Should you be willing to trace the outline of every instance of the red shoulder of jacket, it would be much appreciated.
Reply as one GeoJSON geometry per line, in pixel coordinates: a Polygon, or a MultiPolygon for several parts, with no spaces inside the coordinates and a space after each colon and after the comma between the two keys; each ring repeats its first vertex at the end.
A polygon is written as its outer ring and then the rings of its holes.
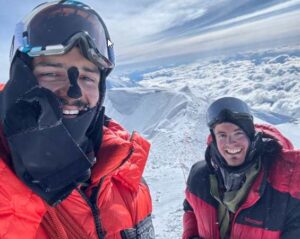
{"type": "Polygon", "coordinates": [[[92,183],[97,183],[101,177],[109,175],[113,177],[132,190],[137,190],[139,184],[143,173],[148,156],[150,147],[150,143],[145,139],[135,132],[130,135],[124,128],[114,121],[112,120],[106,128],[104,125],[103,132],[103,138],[100,150],[98,151],[96,164],[92,170],[92,183]]]}
{"type": "Polygon", "coordinates": [[[295,198],[300,199],[300,183],[299,185],[300,179],[300,150],[288,150],[284,149],[275,162],[272,166],[268,179],[274,189],[282,192],[286,192],[290,194],[295,198]]]}
{"type": "Polygon", "coordinates": [[[277,159],[274,159],[274,163],[272,165],[268,179],[272,187],[281,192],[285,192],[290,194],[294,198],[300,199],[300,150],[294,149],[293,144],[274,127],[269,125],[256,125],[256,130],[262,132],[267,135],[277,139],[283,148],[282,152],[278,155],[277,159]]]}
{"type": "Polygon", "coordinates": [[[131,139],[130,138],[130,136],[129,132],[118,123],[115,120],[111,119],[108,124],[107,128],[111,131],[116,135],[122,139],[127,140],[131,139]]]}
{"type": "Polygon", "coordinates": [[[0,83],[0,91],[2,91],[4,89],[5,85],[4,83],[0,83]]]}

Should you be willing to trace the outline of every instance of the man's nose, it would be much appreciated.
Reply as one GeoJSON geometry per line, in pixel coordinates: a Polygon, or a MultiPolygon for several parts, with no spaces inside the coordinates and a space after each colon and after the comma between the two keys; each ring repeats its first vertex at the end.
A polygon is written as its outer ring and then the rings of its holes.
{"type": "Polygon", "coordinates": [[[234,136],[229,135],[227,138],[227,143],[230,144],[235,143],[235,139],[234,136]]]}
{"type": "Polygon", "coordinates": [[[78,84],[78,82],[79,72],[77,67],[75,67],[73,66],[69,68],[67,72],[68,74],[68,78],[70,82],[70,85],[67,94],[70,98],[77,99],[81,97],[82,97],[82,93],[80,88],[78,84]]]}

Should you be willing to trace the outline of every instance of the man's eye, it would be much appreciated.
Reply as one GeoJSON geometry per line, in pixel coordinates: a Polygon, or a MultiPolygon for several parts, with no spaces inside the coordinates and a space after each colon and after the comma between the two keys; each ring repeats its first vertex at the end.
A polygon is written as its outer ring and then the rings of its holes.
{"type": "Polygon", "coordinates": [[[96,82],[96,80],[90,77],[84,76],[80,78],[82,79],[81,80],[89,82],[96,82]]]}
{"type": "Polygon", "coordinates": [[[244,132],[243,131],[240,131],[236,132],[235,136],[236,135],[241,136],[239,135],[244,135],[244,132]]]}
{"type": "Polygon", "coordinates": [[[220,134],[219,133],[218,138],[222,139],[226,137],[226,135],[224,134],[220,134]]]}
{"type": "Polygon", "coordinates": [[[45,73],[40,73],[39,76],[42,77],[56,77],[59,75],[57,74],[52,72],[49,72],[45,73]]]}

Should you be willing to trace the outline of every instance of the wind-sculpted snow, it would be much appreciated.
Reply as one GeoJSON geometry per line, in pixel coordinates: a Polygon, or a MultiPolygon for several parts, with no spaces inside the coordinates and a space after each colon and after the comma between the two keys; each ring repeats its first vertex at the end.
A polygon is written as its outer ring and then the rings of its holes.
{"type": "Polygon", "coordinates": [[[187,106],[190,100],[186,95],[177,91],[173,91],[165,89],[157,89],[133,88],[116,88],[109,91],[107,107],[109,109],[114,109],[111,113],[124,123],[123,124],[130,130],[136,130],[140,132],[150,139],[156,135],[156,132],[165,131],[177,126],[177,120],[181,118],[183,114],[185,114],[187,106]]]}
{"type": "Polygon", "coordinates": [[[239,97],[247,101],[253,110],[257,122],[267,122],[275,125],[292,140],[296,147],[300,147],[300,127],[299,123],[300,115],[300,49],[284,50],[257,52],[219,59],[213,59],[175,66],[141,74],[138,78],[143,80],[137,81],[138,87],[114,88],[108,91],[107,102],[107,114],[119,121],[130,131],[135,130],[140,132],[151,141],[152,145],[151,151],[145,174],[146,179],[150,187],[153,199],[154,209],[154,223],[158,239],[173,238],[180,238],[182,231],[182,204],[186,178],[191,165],[198,160],[203,160],[208,132],[205,117],[207,106],[215,99],[226,95],[239,97]]]}

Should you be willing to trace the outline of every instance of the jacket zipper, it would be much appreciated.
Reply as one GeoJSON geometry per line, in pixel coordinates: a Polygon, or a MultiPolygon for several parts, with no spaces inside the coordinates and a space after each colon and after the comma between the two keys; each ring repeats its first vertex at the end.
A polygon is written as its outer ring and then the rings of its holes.
{"type": "MultiPolygon", "coordinates": [[[[104,239],[105,233],[102,228],[101,222],[100,219],[100,214],[99,209],[97,205],[97,201],[98,195],[100,191],[101,186],[105,178],[105,176],[101,178],[99,183],[98,186],[93,189],[90,199],[87,197],[83,191],[77,188],[77,190],[82,197],[87,203],[91,209],[93,217],[95,224],[97,235],[99,239],[104,239]]],[[[125,163],[131,156],[134,151],[134,147],[131,147],[129,154],[128,154],[119,167],[125,163]]],[[[132,139],[135,133],[135,131],[133,131],[130,138],[130,141],[132,141],[132,139]]]]}
{"type": "Polygon", "coordinates": [[[87,203],[91,209],[95,225],[96,229],[96,232],[99,239],[104,239],[105,234],[102,228],[100,217],[99,209],[97,205],[97,197],[105,177],[102,177],[99,182],[98,186],[93,189],[90,199],[86,196],[84,192],[79,189],[76,190],[80,193],[80,194],[82,197],[87,203]]]}
{"type": "MultiPolygon", "coordinates": [[[[123,159],[121,163],[118,167],[121,167],[131,156],[134,151],[134,147],[132,145],[127,156],[123,159]]],[[[137,131],[133,131],[130,137],[129,142],[132,142],[133,137],[136,132],[137,131]]]]}

